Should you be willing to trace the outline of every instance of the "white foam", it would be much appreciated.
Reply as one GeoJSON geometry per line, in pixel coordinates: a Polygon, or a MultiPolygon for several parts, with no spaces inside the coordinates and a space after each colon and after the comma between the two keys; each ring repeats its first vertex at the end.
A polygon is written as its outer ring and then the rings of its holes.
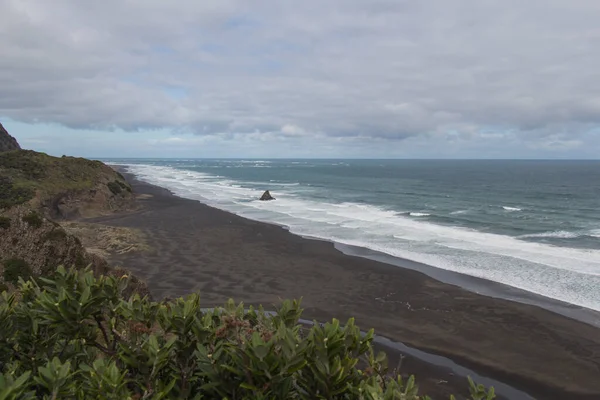
{"type": "Polygon", "coordinates": [[[464,228],[437,225],[422,219],[371,205],[351,203],[332,204],[302,197],[295,187],[290,188],[282,187],[272,195],[278,199],[272,202],[263,202],[256,200],[263,191],[238,186],[243,183],[215,177],[208,174],[160,166],[130,165],[130,171],[144,181],[168,188],[178,195],[198,200],[252,219],[285,225],[294,233],[368,248],[437,267],[502,283],[549,297],[600,311],[600,250],[558,247],[547,244],[527,241],[513,237],[476,231],[464,228]]]}
{"type": "Polygon", "coordinates": [[[469,211],[467,210],[456,210],[458,211],[454,211],[450,213],[452,215],[456,215],[465,214],[469,211]]]}
{"type": "Polygon", "coordinates": [[[581,236],[581,234],[575,232],[565,231],[554,231],[538,233],[522,235],[517,238],[576,238],[581,236]]]}
{"type": "Polygon", "coordinates": [[[574,232],[561,230],[529,234],[518,236],[519,239],[528,238],[563,238],[565,239],[578,238],[583,236],[598,237],[600,238],[600,229],[593,229],[588,231],[580,231],[574,232]]]}
{"type": "Polygon", "coordinates": [[[593,229],[588,232],[588,235],[593,237],[600,238],[600,229],[593,229]]]}
{"type": "Polygon", "coordinates": [[[514,207],[502,206],[502,208],[506,211],[512,212],[517,211],[522,211],[522,209],[520,208],[514,207]]]}
{"type": "Polygon", "coordinates": [[[430,214],[429,213],[415,212],[410,212],[409,215],[415,217],[423,217],[430,216],[430,214]]]}

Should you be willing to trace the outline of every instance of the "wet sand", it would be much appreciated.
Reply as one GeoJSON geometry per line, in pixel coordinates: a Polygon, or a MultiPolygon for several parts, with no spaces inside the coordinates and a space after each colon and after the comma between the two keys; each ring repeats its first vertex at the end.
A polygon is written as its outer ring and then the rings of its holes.
{"type": "MultiPolygon", "coordinates": [[[[427,352],[443,356],[484,376],[496,379],[540,399],[600,399],[600,330],[590,325],[535,306],[477,294],[454,285],[438,281],[420,272],[364,258],[345,255],[328,242],[308,239],[291,234],[281,227],[249,220],[193,201],[174,196],[164,189],[140,182],[127,175],[140,197],[141,211],[91,220],[108,225],[141,229],[151,250],[116,255],[109,261],[122,265],[147,282],[155,298],[180,296],[199,290],[204,307],[221,305],[229,298],[267,308],[285,298],[303,298],[304,318],[325,321],[334,317],[343,321],[352,316],[362,329],[374,328],[377,334],[427,352]]],[[[447,398],[448,393],[464,394],[466,381],[448,369],[408,356],[402,363],[402,373],[415,373],[423,392],[438,398],[447,398]]],[[[391,365],[396,365],[399,355],[391,351],[391,365]]]]}

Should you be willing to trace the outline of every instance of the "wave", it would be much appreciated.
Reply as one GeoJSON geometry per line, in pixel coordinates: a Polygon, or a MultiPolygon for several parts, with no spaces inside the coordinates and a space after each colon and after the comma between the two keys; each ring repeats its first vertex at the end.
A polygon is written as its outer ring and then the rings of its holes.
{"type": "Polygon", "coordinates": [[[544,232],[531,234],[521,235],[517,237],[519,238],[563,238],[567,239],[572,238],[577,238],[583,235],[574,232],[559,230],[561,231],[554,231],[544,232]]]}
{"type": "Polygon", "coordinates": [[[407,214],[414,217],[423,217],[430,216],[430,214],[429,213],[415,212],[411,212],[407,214]]]}
{"type": "Polygon", "coordinates": [[[285,186],[299,186],[300,184],[299,182],[291,183],[278,182],[274,180],[270,180],[270,185],[285,186]]]}
{"type": "Polygon", "coordinates": [[[501,283],[545,296],[600,311],[600,250],[559,247],[500,234],[481,232],[466,228],[436,224],[426,219],[372,205],[348,202],[335,204],[313,197],[309,198],[283,188],[273,195],[278,199],[272,202],[255,201],[264,190],[233,186],[245,183],[241,181],[228,181],[203,173],[160,166],[129,164],[129,170],[143,181],[168,188],[177,195],[201,201],[213,206],[253,219],[285,226],[293,233],[366,248],[440,268],[501,283]]]}
{"type": "Polygon", "coordinates": [[[513,212],[518,211],[522,211],[522,209],[521,208],[505,206],[502,206],[502,208],[506,211],[513,212]]]}
{"type": "Polygon", "coordinates": [[[583,237],[591,237],[600,238],[600,229],[593,229],[588,231],[579,231],[575,232],[560,230],[556,231],[552,231],[522,235],[516,237],[520,239],[527,238],[550,238],[573,239],[583,237]]]}
{"type": "Polygon", "coordinates": [[[454,211],[449,214],[453,215],[458,215],[468,213],[469,210],[456,210],[458,211],[454,211]]]}

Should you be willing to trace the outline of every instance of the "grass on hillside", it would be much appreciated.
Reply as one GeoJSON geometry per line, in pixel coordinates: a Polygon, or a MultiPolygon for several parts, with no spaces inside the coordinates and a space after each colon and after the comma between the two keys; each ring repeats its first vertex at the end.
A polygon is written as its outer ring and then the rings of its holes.
{"type": "Polygon", "coordinates": [[[0,153],[0,208],[6,208],[16,205],[25,203],[33,198],[37,193],[43,196],[51,196],[62,192],[74,190],[85,190],[93,187],[104,174],[113,174],[112,170],[100,161],[94,161],[82,158],[69,157],[65,156],[59,158],[29,150],[0,153]]]}

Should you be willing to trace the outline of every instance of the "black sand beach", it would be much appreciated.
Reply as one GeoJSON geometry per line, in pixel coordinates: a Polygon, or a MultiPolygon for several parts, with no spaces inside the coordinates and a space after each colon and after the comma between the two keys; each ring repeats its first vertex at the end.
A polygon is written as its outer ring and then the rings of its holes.
{"type": "MultiPolygon", "coordinates": [[[[100,218],[92,221],[109,225],[138,228],[145,232],[151,251],[134,252],[112,257],[111,261],[124,266],[146,281],[156,298],[179,296],[199,290],[204,307],[220,305],[230,298],[250,304],[262,304],[267,310],[284,298],[303,298],[304,318],[325,321],[334,317],[343,321],[353,316],[362,329],[374,328],[377,334],[427,352],[443,356],[482,375],[496,379],[540,399],[600,399],[600,331],[593,326],[535,306],[481,295],[434,279],[420,272],[341,253],[331,243],[298,237],[277,226],[253,221],[189,200],[175,197],[166,190],[137,181],[128,175],[134,189],[140,196],[141,210],[133,213],[100,218]]],[[[436,398],[447,398],[448,393],[463,393],[467,382],[448,369],[408,356],[402,363],[402,373],[415,373],[422,389],[436,398]]],[[[398,355],[392,352],[392,365],[396,364],[398,355]]]]}

